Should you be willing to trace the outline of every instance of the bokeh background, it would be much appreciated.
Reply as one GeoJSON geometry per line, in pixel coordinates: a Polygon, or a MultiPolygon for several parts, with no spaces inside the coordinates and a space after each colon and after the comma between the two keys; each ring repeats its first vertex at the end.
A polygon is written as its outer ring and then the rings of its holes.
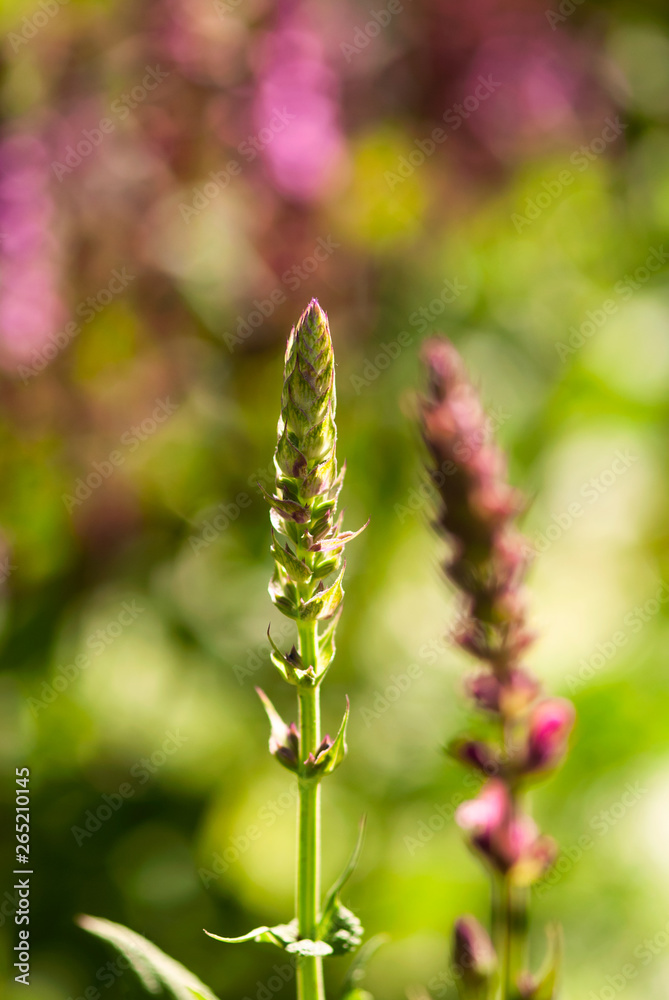
{"type": "MultiPolygon", "coordinates": [[[[536,555],[529,583],[538,640],[530,660],[551,690],[574,697],[580,720],[564,770],[534,794],[534,813],[566,851],[556,873],[535,893],[534,954],[541,960],[543,924],[558,919],[566,932],[564,998],[664,1000],[669,990],[669,676],[667,665],[669,464],[669,14],[661,3],[534,0],[281,2],[265,0],[7,0],[2,9],[2,138],[0,144],[0,520],[3,861],[0,961],[9,999],[26,995],[12,980],[13,768],[32,768],[32,1000],[76,1000],[91,986],[106,1000],[142,995],[131,974],[99,976],[112,953],[72,924],[85,911],[128,924],[190,967],[225,1000],[268,1000],[261,987],[282,955],[269,946],[223,947],[201,933],[233,934],[292,915],[294,810],[290,779],[266,754],[266,722],[252,687],[260,682],[288,715],[292,699],[269,665],[264,631],[271,620],[267,510],[255,483],[270,481],[285,337],[313,294],[330,314],[338,363],[340,455],[347,458],[346,524],[372,523],[351,547],[337,661],[325,687],[324,715],[332,729],[351,695],[350,756],[325,792],[325,879],[335,878],[351,848],[360,814],[368,813],[367,848],[345,897],[368,929],[391,937],[370,968],[366,985],[382,1000],[414,995],[445,973],[451,922],[464,910],[485,916],[488,886],[450,817],[467,787],[440,747],[466,724],[460,684],[467,661],[448,644],[454,604],[439,575],[440,543],[432,536],[413,416],[421,339],[441,329],[457,342],[479,384],[516,482],[532,501],[523,524],[536,555]]],[[[340,958],[327,965],[332,996],[348,964],[340,958]]]]}

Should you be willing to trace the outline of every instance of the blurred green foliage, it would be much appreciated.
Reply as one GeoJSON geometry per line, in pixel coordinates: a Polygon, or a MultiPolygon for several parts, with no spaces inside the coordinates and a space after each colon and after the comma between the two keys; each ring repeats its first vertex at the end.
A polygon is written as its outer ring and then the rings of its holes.
{"type": "MultiPolygon", "coordinates": [[[[294,816],[291,780],[266,754],[266,721],[252,687],[260,682],[286,716],[292,709],[270,666],[264,632],[274,616],[265,588],[271,569],[268,510],[254,483],[270,476],[285,335],[313,293],[329,313],[337,357],[339,438],[349,471],[342,496],[348,527],[372,520],[348,554],[346,601],[323,716],[332,728],[350,695],[349,758],[328,786],[324,806],[325,879],[335,877],[352,847],[360,814],[369,816],[365,852],[346,895],[370,935],[385,930],[392,937],[371,967],[366,987],[385,1000],[432,981],[446,970],[450,928],[457,915],[486,907],[485,880],[450,817],[465,788],[464,775],[439,749],[464,725],[461,677],[468,664],[444,639],[455,608],[439,576],[440,545],[431,533],[412,400],[421,380],[417,352],[425,331],[443,329],[460,347],[495,419],[514,482],[532,498],[524,527],[537,552],[529,584],[538,637],[532,664],[553,692],[573,697],[579,718],[572,752],[563,770],[535,796],[534,813],[565,849],[556,871],[534,894],[534,958],[542,957],[542,924],[557,919],[566,930],[565,998],[601,997],[623,976],[628,1000],[664,1000],[669,984],[669,673],[666,669],[669,386],[669,178],[668,14],[660,4],[583,4],[552,32],[542,8],[532,29],[539,40],[564,38],[597,79],[565,125],[516,135],[513,152],[502,142],[505,117],[458,148],[450,140],[393,188],[384,178],[440,123],[442,110],[463,97],[463,74],[441,91],[429,30],[458,18],[437,1],[405,14],[411,33],[393,25],[343,81],[347,169],[328,195],[307,204],[285,203],[265,175],[248,175],[219,193],[188,227],[176,208],[226,160],[226,108],[246,99],[228,62],[214,83],[176,65],[166,99],[179,150],[167,153],[171,179],[147,213],[147,192],[121,171],[95,185],[82,171],[80,208],[63,201],[60,239],[77,226],[87,230],[62,253],[70,307],[104,286],[112,267],[135,261],[137,284],[89,322],[47,369],[24,382],[6,365],[0,421],[0,519],[5,547],[0,685],[4,884],[11,887],[13,767],[32,768],[32,1000],[78,999],[91,984],[108,1000],[141,995],[130,975],[95,978],[113,955],[72,924],[83,911],[125,923],[195,971],[223,999],[256,998],[279,955],[268,946],[224,947],[204,937],[201,927],[230,935],[292,915],[294,816]],[[328,235],[340,245],[315,274],[291,290],[279,277],[328,235]],[[278,286],[285,300],[255,332],[230,350],[224,337],[278,286]],[[579,170],[572,156],[618,114],[625,132],[579,170]],[[66,498],[105,461],[114,470],[69,510],[66,498]],[[84,826],[122,787],[131,789],[93,833],[84,826]],[[362,87],[353,70],[370,85],[359,105],[346,104],[346,88],[362,87]],[[177,405],[168,419],[150,422],[159,399],[177,405]],[[139,212],[144,228],[138,234],[126,221],[139,212]],[[82,222],[87,200],[101,215],[82,222]],[[564,170],[573,177],[556,195],[564,170]],[[411,663],[421,676],[405,682],[411,663]]],[[[5,53],[6,122],[63,111],[68,93],[115,96],[146,60],[137,24],[161,8],[73,2],[33,42],[5,53]]],[[[247,46],[271,24],[273,7],[249,2],[215,21],[247,46]]],[[[0,961],[10,1000],[23,995],[12,974],[14,926],[1,906],[0,961]]],[[[348,38],[369,12],[352,5],[333,38],[348,38]]],[[[24,0],[2,11],[7,32],[34,9],[24,0]]],[[[330,991],[345,977],[346,959],[329,963],[330,991]]],[[[487,3],[480,35],[503,33],[487,3]]]]}

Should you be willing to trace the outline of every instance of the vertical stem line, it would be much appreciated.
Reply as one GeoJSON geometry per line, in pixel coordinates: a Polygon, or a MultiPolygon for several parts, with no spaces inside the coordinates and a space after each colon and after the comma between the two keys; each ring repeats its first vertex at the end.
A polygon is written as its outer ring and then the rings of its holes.
{"type": "MultiPolygon", "coordinates": [[[[319,782],[298,777],[299,803],[297,885],[296,894],[299,937],[315,940],[318,928],[320,900],[320,791],[319,782]]],[[[319,687],[298,687],[300,742],[300,760],[304,763],[310,752],[315,752],[320,742],[320,706],[319,687]]],[[[323,981],[322,960],[321,956],[301,956],[298,962],[297,976],[298,1000],[325,1000],[323,981]]],[[[317,647],[316,622],[299,622],[298,627],[300,653],[303,664],[317,666],[317,647]]]]}
{"type": "MultiPolygon", "coordinates": [[[[497,878],[493,877],[492,896],[492,921],[493,939],[498,956],[499,968],[499,1000],[514,1000],[517,996],[517,981],[527,962],[528,914],[529,895],[526,888],[516,886],[508,873],[497,878]]],[[[503,717],[501,739],[504,758],[508,759],[512,749],[513,733],[511,720],[503,717]]],[[[516,788],[511,785],[508,789],[511,800],[512,815],[515,820],[521,808],[521,796],[516,788]]]]}
{"type": "Polygon", "coordinates": [[[510,950],[509,939],[510,932],[508,906],[508,879],[503,875],[494,875],[492,879],[492,937],[498,962],[498,989],[496,993],[497,1000],[508,1000],[509,994],[509,980],[510,976],[509,961],[510,950]]]}

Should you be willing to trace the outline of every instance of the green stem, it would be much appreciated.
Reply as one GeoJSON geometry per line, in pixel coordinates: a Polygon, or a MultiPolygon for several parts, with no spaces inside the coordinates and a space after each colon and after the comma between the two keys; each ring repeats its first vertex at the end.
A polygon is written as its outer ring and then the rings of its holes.
{"type": "MultiPolygon", "coordinates": [[[[319,921],[320,891],[320,790],[318,780],[298,778],[299,796],[298,864],[297,877],[297,908],[298,930],[300,938],[315,940],[319,921]]],[[[320,708],[319,687],[298,687],[300,742],[300,758],[303,762],[311,752],[315,752],[320,743],[320,708]]],[[[301,956],[298,963],[297,976],[298,1000],[325,1000],[323,981],[322,960],[321,956],[301,956]]],[[[316,622],[300,622],[298,626],[300,653],[303,663],[317,665],[316,622]]]]}
{"type": "MultiPolygon", "coordinates": [[[[497,951],[499,966],[499,1000],[518,1000],[517,983],[521,972],[526,968],[528,929],[528,893],[526,889],[514,885],[511,877],[507,874],[493,879],[492,896],[492,920],[493,940],[497,951]]],[[[512,744],[512,726],[510,721],[506,719],[502,721],[502,747],[508,757],[512,744]]],[[[521,796],[516,788],[510,787],[509,792],[511,796],[513,813],[517,814],[521,807],[521,796]]]]}
{"type": "Polygon", "coordinates": [[[508,1000],[509,994],[509,917],[507,904],[508,896],[508,880],[504,875],[492,877],[492,917],[491,921],[493,942],[497,956],[498,964],[498,989],[495,995],[498,1000],[508,1000]]]}
{"type": "Polygon", "coordinates": [[[499,963],[499,988],[497,994],[498,1000],[517,1000],[518,994],[516,985],[521,972],[526,968],[527,935],[528,923],[527,889],[514,886],[508,876],[493,877],[493,890],[492,923],[493,939],[499,963]]]}

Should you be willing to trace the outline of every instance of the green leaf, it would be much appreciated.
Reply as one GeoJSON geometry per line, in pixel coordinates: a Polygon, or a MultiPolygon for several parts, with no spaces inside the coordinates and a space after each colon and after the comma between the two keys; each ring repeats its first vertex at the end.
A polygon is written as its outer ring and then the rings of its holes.
{"type": "Polygon", "coordinates": [[[364,978],[367,966],[379,948],[390,940],[387,934],[378,934],[364,944],[351,964],[342,987],[340,1000],[364,1000],[372,995],[361,989],[358,985],[364,978]]]}
{"type": "Polygon", "coordinates": [[[319,752],[314,759],[311,754],[307,761],[307,772],[321,776],[332,773],[344,760],[347,750],[345,739],[347,726],[350,710],[350,703],[347,696],[345,713],[336,738],[328,748],[319,752]]]}
{"type": "Polygon", "coordinates": [[[260,491],[271,507],[285,518],[300,523],[307,523],[311,518],[311,513],[308,507],[305,507],[295,501],[287,500],[283,500],[268,493],[259,481],[257,485],[260,491]]]}
{"type": "Polygon", "coordinates": [[[324,941],[315,941],[298,938],[298,923],[296,919],[287,924],[283,924],[272,927],[261,926],[239,937],[231,938],[222,937],[205,930],[206,935],[221,942],[234,944],[250,941],[273,944],[290,953],[308,956],[332,954],[333,948],[324,941]]]}
{"type": "Polygon", "coordinates": [[[306,458],[295,445],[291,440],[288,430],[285,427],[278,441],[276,448],[275,457],[277,465],[283,474],[294,479],[299,479],[305,474],[307,466],[306,458]]]}
{"type": "Polygon", "coordinates": [[[345,907],[337,897],[332,908],[328,924],[323,928],[324,932],[323,940],[329,945],[333,955],[342,955],[355,950],[360,946],[364,930],[358,917],[349,909],[345,907]]]}
{"type": "Polygon", "coordinates": [[[317,594],[301,606],[299,616],[302,620],[321,620],[330,618],[336,611],[342,601],[344,594],[342,582],[346,564],[344,563],[338,577],[330,587],[317,594]]]}
{"type": "Polygon", "coordinates": [[[319,580],[331,575],[334,572],[338,572],[341,565],[341,558],[339,554],[335,554],[326,558],[322,558],[314,567],[312,575],[315,579],[319,580]]]}
{"type": "Polygon", "coordinates": [[[336,431],[332,416],[328,413],[323,420],[311,426],[307,432],[301,437],[300,448],[303,455],[309,460],[323,461],[334,448],[336,443],[336,431]]]}
{"type": "Polygon", "coordinates": [[[327,894],[317,936],[331,945],[334,955],[340,955],[356,949],[361,944],[363,929],[361,923],[352,911],[343,906],[339,898],[339,893],[357,866],[361,851],[364,837],[365,821],[364,816],[361,821],[357,840],[352,854],[342,873],[327,894]]]}
{"type": "Polygon", "coordinates": [[[339,877],[331,887],[327,894],[323,910],[323,919],[327,916],[328,909],[331,904],[353,873],[358,863],[362,849],[364,838],[367,817],[363,816],[360,821],[358,833],[355,846],[347,864],[339,877]]]}
{"type": "Polygon", "coordinates": [[[335,507],[338,500],[339,495],[342,488],[346,472],[346,463],[345,459],[339,471],[339,472],[328,493],[328,499],[334,502],[335,507]]]}
{"type": "Polygon", "coordinates": [[[270,722],[271,730],[269,745],[270,753],[284,766],[292,771],[297,771],[299,741],[295,727],[291,727],[286,724],[262,689],[256,686],[256,691],[262,703],[270,722]]]}
{"type": "Polygon", "coordinates": [[[334,657],[336,651],[335,640],[336,627],[339,621],[342,610],[341,606],[327,624],[323,631],[318,637],[318,658],[319,662],[318,675],[319,681],[324,677],[334,657]]]}
{"type": "Polygon", "coordinates": [[[363,532],[370,523],[370,518],[362,527],[355,531],[349,531],[343,532],[330,539],[323,539],[313,543],[310,547],[311,551],[327,552],[328,551],[340,551],[345,545],[363,532]]]}
{"type": "Polygon", "coordinates": [[[291,579],[298,583],[306,583],[311,577],[311,569],[301,560],[287,547],[283,547],[277,540],[273,533],[273,544],[271,548],[271,552],[275,559],[283,568],[291,579]]]}
{"type": "Polygon", "coordinates": [[[270,943],[284,949],[297,938],[297,920],[287,924],[277,925],[273,927],[262,926],[255,929],[242,936],[230,938],[220,936],[206,930],[205,933],[210,937],[221,942],[233,944],[254,941],[260,943],[270,943]]]}
{"type": "Polygon", "coordinates": [[[275,571],[268,585],[268,591],[273,603],[285,616],[297,620],[301,614],[298,605],[298,599],[296,586],[289,582],[284,583],[279,576],[278,567],[275,571]]]}
{"type": "Polygon", "coordinates": [[[178,962],[165,954],[156,946],[138,934],[123,926],[104,919],[83,915],[76,920],[80,927],[90,933],[108,942],[127,959],[147,991],[152,994],[162,994],[165,990],[177,1000],[193,1000],[193,994],[200,1000],[217,1000],[215,994],[192,973],[178,962]]]}
{"type": "Polygon", "coordinates": [[[330,944],[322,940],[315,941],[308,939],[300,939],[286,946],[286,951],[304,956],[326,956],[334,953],[334,951],[330,944]]]}
{"type": "Polygon", "coordinates": [[[330,489],[334,481],[336,474],[336,461],[334,452],[327,457],[325,461],[318,464],[314,467],[304,479],[300,488],[301,495],[305,498],[310,498],[321,495],[330,489]]]}
{"type": "Polygon", "coordinates": [[[321,509],[317,509],[315,504],[312,513],[312,517],[309,532],[310,539],[312,543],[326,536],[331,533],[333,526],[333,504],[328,501],[326,505],[321,509]]]}
{"type": "Polygon", "coordinates": [[[523,1000],[556,1000],[558,984],[558,979],[562,955],[562,934],[560,928],[555,925],[550,925],[546,930],[548,941],[548,951],[540,972],[535,976],[526,976],[525,981],[520,987],[520,995],[523,1000]]]}
{"type": "Polygon", "coordinates": [[[296,685],[300,683],[304,683],[303,678],[309,673],[301,668],[301,659],[294,646],[289,654],[284,654],[275,643],[270,633],[270,626],[267,630],[267,635],[272,648],[270,655],[272,662],[283,678],[290,683],[296,685]]]}

